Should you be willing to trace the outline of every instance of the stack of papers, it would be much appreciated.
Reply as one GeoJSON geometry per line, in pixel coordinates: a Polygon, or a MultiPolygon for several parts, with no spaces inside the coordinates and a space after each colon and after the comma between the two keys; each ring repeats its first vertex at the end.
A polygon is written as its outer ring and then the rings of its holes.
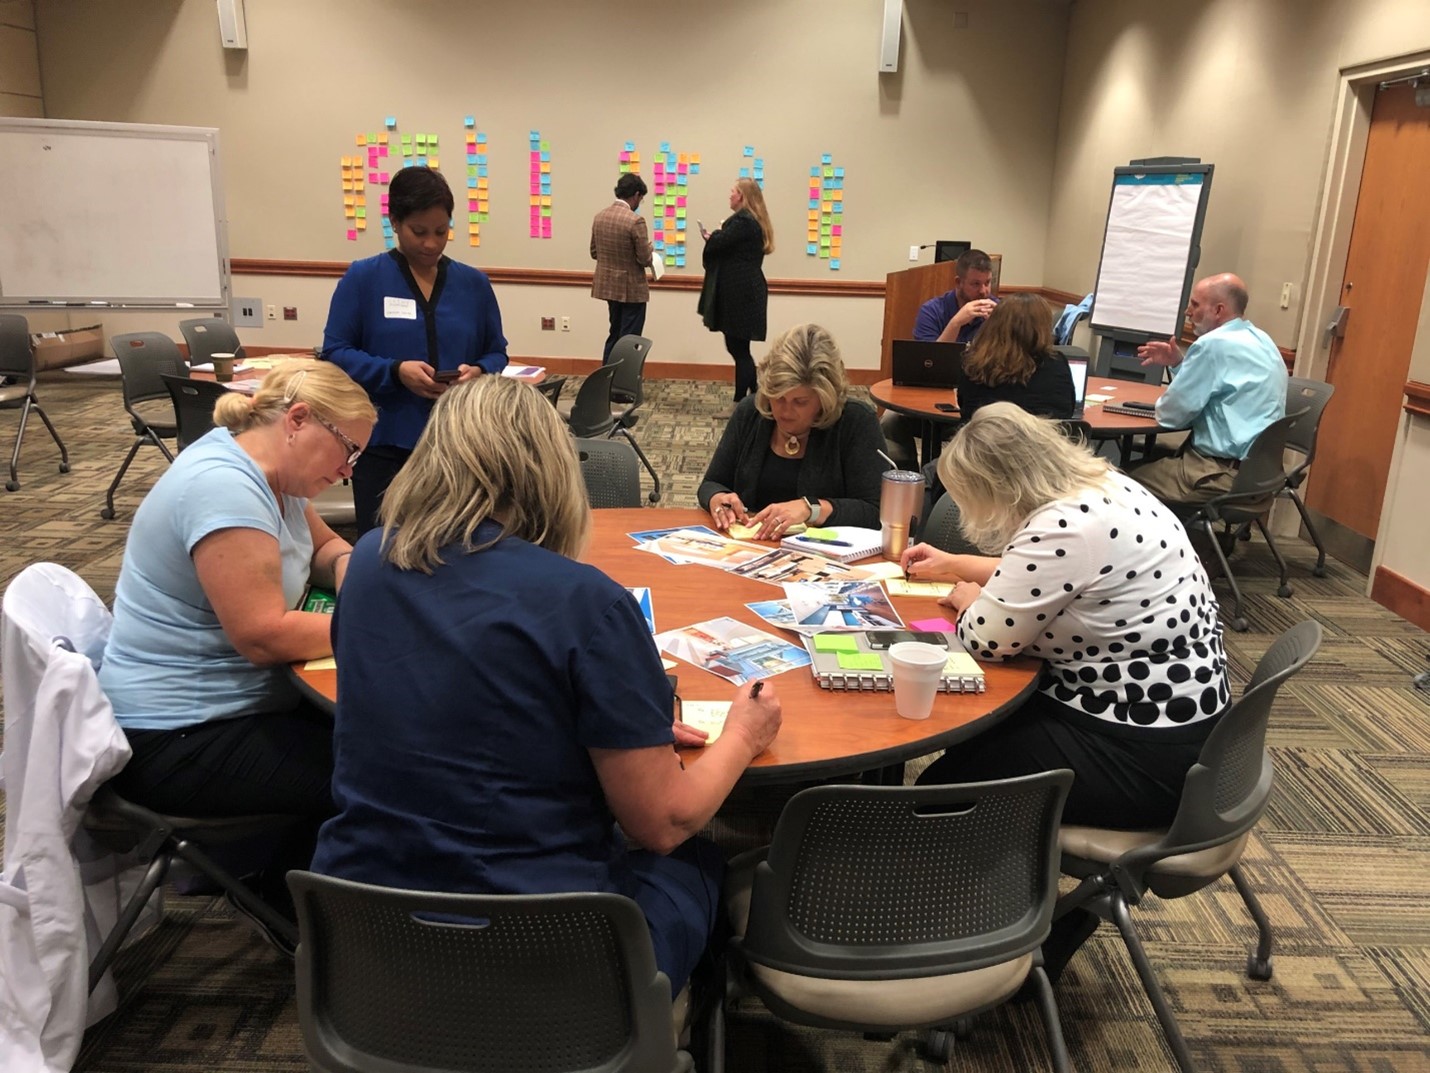
{"type": "Polygon", "coordinates": [[[704,565],[730,573],[776,585],[801,581],[842,581],[865,580],[870,576],[864,569],[848,566],[822,556],[781,547],[773,548],[734,540],[703,526],[698,527],[647,531],[629,534],[639,549],[656,554],[677,565],[704,565]]]}

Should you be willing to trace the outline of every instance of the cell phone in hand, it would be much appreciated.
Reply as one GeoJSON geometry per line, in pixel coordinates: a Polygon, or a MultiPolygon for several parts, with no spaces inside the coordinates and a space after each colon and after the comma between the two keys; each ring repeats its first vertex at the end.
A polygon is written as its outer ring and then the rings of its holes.
{"type": "Polygon", "coordinates": [[[433,379],[440,383],[448,383],[456,381],[461,374],[458,370],[439,370],[433,373],[433,379]]]}

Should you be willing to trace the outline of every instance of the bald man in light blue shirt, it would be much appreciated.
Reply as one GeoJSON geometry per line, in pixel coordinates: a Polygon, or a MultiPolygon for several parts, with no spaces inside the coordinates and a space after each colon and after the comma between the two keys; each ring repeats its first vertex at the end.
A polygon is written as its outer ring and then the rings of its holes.
{"type": "Polygon", "coordinates": [[[1190,428],[1192,435],[1183,450],[1173,457],[1159,459],[1138,468],[1131,475],[1168,504],[1198,505],[1230,490],[1241,462],[1259,433],[1285,414],[1288,377],[1281,354],[1268,335],[1243,317],[1249,297],[1241,278],[1227,272],[1198,281],[1193,287],[1186,314],[1198,338],[1184,355],[1172,341],[1151,341],[1137,351],[1144,365],[1162,365],[1172,368],[1172,380],[1156,405],[1158,423],[1169,428],[1190,428]]]}

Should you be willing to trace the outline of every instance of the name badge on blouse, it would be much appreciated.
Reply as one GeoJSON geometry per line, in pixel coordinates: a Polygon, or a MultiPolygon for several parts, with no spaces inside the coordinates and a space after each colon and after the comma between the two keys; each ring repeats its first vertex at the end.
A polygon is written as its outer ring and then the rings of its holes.
{"type": "Polygon", "coordinates": [[[415,320],[418,314],[415,299],[386,296],[384,300],[384,316],[388,319],[400,319],[415,320]]]}

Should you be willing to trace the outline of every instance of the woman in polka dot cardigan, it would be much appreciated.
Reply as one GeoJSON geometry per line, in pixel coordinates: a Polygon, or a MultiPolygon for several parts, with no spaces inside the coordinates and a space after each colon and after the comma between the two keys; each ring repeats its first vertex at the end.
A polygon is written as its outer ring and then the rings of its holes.
{"type": "Polygon", "coordinates": [[[1068,823],[1143,830],[1171,822],[1186,773],[1230,699],[1221,627],[1209,581],[1178,519],[1149,492],[1080,445],[1066,439],[1055,424],[1001,401],[982,408],[939,457],[938,474],[960,510],[964,534],[979,548],[1003,548],[1002,556],[950,555],[922,543],[906,550],[902,564],[911,578],[958,581],[944,603],[958,613],[958,635],[975,656],[988,661],[1026,654],[1046,660],[1037,690],[1020,709],[976,739],[950,750],[923,773],[920,783],[945,783],[1000,778],[1066,767],[1077,774],[1063,816],[1068,823]]]}

